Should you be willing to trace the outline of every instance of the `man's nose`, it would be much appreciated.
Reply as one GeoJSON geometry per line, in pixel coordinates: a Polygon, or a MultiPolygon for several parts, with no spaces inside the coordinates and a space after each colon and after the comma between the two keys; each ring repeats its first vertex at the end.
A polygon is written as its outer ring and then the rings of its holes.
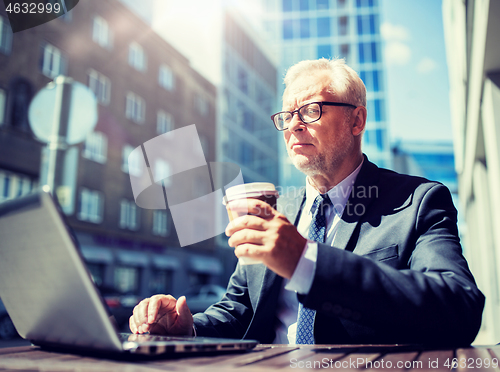
{"type": "Polygon", "coordinates": [[[289,130],[291,132],[301,131],[304,130],[305,124],[300,118],[300,117],[297,112],[295,112],[292,117],[287,130],[289,130]]]}

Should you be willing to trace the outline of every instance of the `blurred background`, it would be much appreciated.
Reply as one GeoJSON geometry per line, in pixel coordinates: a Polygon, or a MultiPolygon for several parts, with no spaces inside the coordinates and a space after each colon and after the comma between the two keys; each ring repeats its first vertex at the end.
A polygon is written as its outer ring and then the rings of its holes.
{"type": "MultiPolygon", "coordinates": [[[[500,265],[500,197],[499,114],[500,49],[494,38],[500,33],[500,2],[493,0],[188,0],[81,0],[74,9],[59,18],[37,27],[12,34],[5,7],[0,4],[0,202],[22,195],[47,182],[48,145],[35,136],[27,113],[35,94],[61,74],[89,87],[98,101],[97,124],[83,142],[65,148],[57,164],[59,175],[55,188],[62,209],[77,238],[88,269],[121,327],[125,329],[132,307],[144,297],[159,293],[186,294],[193,309],[201,311],[219,298],[237,262],[223,235],[181,249],[169,211],[140,209],[135,203],[128,175],[137,171],[129,156],[133,149],[154,137],[180,127],[196,124],[206,160],[237,163],[242,170],[245,182],[268,181],[284,188],[304,185],[305,178],[289,163],[280,133],[275,130],[269,115],[281,110],[282,79],[288,67],[303,59],[342,57],[359,73],[367,88],[368,121],[362,149],[376,165],[442,182],[450,188],[459,214],[459,225],[465,254],[487,302],[477,343],[496,343],[500,341],[499,309],[500,299],[497,269],[500,265]]],[[[5,311],[0,305],[0,339],[16,335],[5,311]]]]}

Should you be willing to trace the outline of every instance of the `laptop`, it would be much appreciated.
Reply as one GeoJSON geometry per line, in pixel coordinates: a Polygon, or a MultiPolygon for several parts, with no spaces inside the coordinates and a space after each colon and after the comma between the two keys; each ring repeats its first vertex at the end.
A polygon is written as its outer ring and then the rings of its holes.
{"type": "Polygon", "coordinates": [[[39,346],[68,350],[113,353],[123,353],[131,355],[156,355],[186,353],[241,351],[255,347],[258,342],[254,340],[242,340],[215,338],[142,335],[119,333],[110,319],[104,302],[87,269],[71,231],[65,223],[60,209],[47,188],[32,194],[0,203],[0,296],[19,334],[24,338],[39,346]]]}

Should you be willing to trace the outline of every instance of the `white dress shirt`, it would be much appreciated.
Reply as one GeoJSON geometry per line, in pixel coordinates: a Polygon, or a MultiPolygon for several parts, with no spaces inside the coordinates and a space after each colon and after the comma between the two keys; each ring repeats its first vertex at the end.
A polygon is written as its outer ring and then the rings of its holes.
{"type": "MultiPolygon", "coordinates": [[[[296,268],[290,280],[284,279],[278,302],[277,316],[279,321],[276,326],[276,336],[273,343],[282,344],[295,344],[298,309],[298,304],[297,293],[303,294],[307,294],[311,287],[316,267],[317,253],[317,243],[308,239],[305,248],[296,268]]],[[[334,238],[343,212],[355,181],[363,163],[363,161],[353,172],[342,181],[327,192],[333,205],[328,207],[325,211],[327,226],[325,244],[333,245],[334,238]]],[[[299,221],[297,228],[300,234],[308,238],[308,233],[312,220],[314,211],[311,210],[315,199],[319,193],[310,183],[308,176],[306,179],[306,200],[299,221]]]]}

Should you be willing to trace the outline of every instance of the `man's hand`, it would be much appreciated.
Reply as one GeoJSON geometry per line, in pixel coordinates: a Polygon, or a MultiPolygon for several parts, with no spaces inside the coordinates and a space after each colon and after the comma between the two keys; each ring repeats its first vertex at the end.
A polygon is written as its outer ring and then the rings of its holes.
{"type": "Polygon", "coordinates": [[[193,318],[189,309],[186,303],[186,298],[183,296],[176,300],[172,295],[156,295],[149,298],[144,299],[134,308],[133,313],[129,320],[129,324],[131,332],[136,334],[149,332],[152,334],[175,335],[193,335],[193,318]]]}
{"type": "Polygon", "coordinates": [[[235,249],[235,256],[240,257],[251,257],[259,260],[280,276],[290,279],[293,274],[304,249],[307,241],[297,230],[295,226],[289,222],[285,216],[279,213],[268,204],[257,199],[241,199],[229,202],[227,208],[234,212],[240,211],[243,215],[247,210],[250,215],[244,215],[235,219],[229,223],[226,229],[226,235],[230,237],[228,244],[235,249]]]}

